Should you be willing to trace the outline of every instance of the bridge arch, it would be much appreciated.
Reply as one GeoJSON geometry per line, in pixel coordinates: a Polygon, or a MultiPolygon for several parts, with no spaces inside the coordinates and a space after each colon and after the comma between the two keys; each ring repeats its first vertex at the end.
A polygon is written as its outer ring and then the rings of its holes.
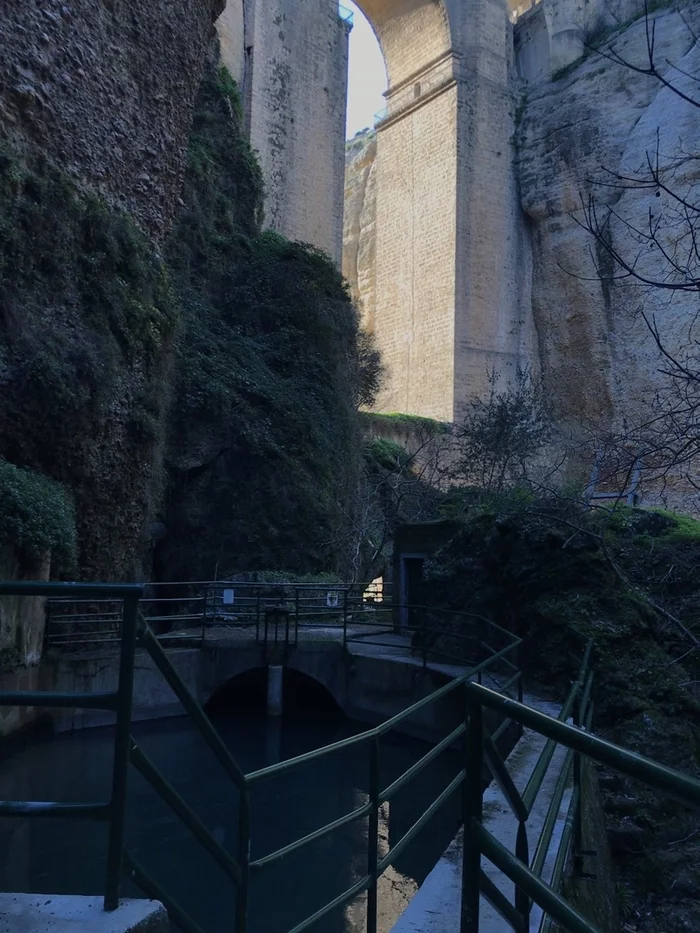
{"type": "Polygon", "coordinates": [[[451,33],[448,14],[444,0],[356,0],[357,4],[373,27],[385,60],[389,83],[389,92],[449,53],[452,47],[451,33]]]}
{"type": "MultiPolygon", "coordinates": [[[[536,336],[528,297],[531,293],[527,229],[522,223],[512,155],[515,110],[509,76],[513,52],[507,0],[355,0],[376,33],[388,72],[387,115],[378,123],[374,169],[375,210],[365,281],[370,282],[366,320],[371,322],[387,373],[375,407],[380,411],[400,411],[451,421],[462,417],[472,396],[486,394],[491,370],[505,378],[536,357],[536,336]]],[[[287,237],[320,246],[339,262],[343,253],[345,131],[350,23],[340,15],[337,0],[228,0],[219,24],[224,58],[240,85],[252,147],[258,154],[266,187],[265,224],[287,237]]]]}
{"type": "MultiPolygon", "coordinates": [[[[299,712],[311,709],[317,714],[333,717],[343,713],[346,702],[344,677],[338,664],[339,646],[331,645],[330,650],[297,652],[284,663],[283,687],[285,711],[299,712]]],[[[209,712],[223,712],[234,709],[244,699],[246,708],[264,710],[266,706],[267,684],[267,663],[262,648],[255,646],[242,651],[222,650],[217,652],[215,667],[205,679],[207,685],[200,696],[204,705],[209,712]]]]}

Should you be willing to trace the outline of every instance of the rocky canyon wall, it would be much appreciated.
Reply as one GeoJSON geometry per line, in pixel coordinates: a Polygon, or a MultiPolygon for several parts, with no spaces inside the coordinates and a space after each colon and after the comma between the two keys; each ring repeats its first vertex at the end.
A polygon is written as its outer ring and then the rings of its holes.
{"type": "MultiPolygon", "coordinates": [[[[610,208],[616,212],[611,221],[612,245],[651,275],[664,275],[663,262],[631,235],[626,222],[643,231],[651,219],[665,218],[662,239],[669,250],[682,249],[671,197],[652,188],[609,187],[614,173],[632,175],[644,169],[648,153],[659,151],[662,162],[672,163],[690,149],[673,169],[674,190],[690,197],[697,182],[697,160],[692,156],[700,135],[700,113],[657,80],[615,63],[592,49],[575,58],[584,41],[598,41],[601,54],[613,47],[628,61],[643,68],[646,62],[646,29],[643,15],[619,25],[625,16],[635,16],[634,4],[591,8],[580,23],[565,3],[555,9],[545,0],[519,19],[514,32],[514,58],[511,68],[515,130],[510,144],[520,208],[514,216],[510,248],[519,250],[521,318],[532,321],[532,364],[541,373],[556,420],[565,433],[581,437],[586,431],[624,430],[649,413],[651,401],[664,383],[658,351],[640,314],[655,315],[670,351],[682,352],[697,311],[696,295],[647,289],[617,276],[608,256],[583,226],[582,200],[593,194],[601,220],[610,208]],[[561,27],[569,14],[571,29],[561,27]]],[[[374,135],[368,132],[347,144],[344,268],[366,323],[371,327],[376,310],[374,243],[382,218],[375,216],[374,135]]],[[[693,96],[700,69],[700,53],[694,38],[700,18],[700,3],[691,3],[681,11],[669,8],[655,11],[656,60],[680,90],[693,96]]]]}
{"type": "Polygon", "coordinates": [[[85,0],[3,0],[0,10],[0,132],[17,147],[38,151],[68,172],[83,187],[92,189],[112,204],[128,211],[151,236],[161,239],[173,217],[183,172],[193,103],[202,77],[206,50],[212,36],[213,23],[222,10],[224,0],[112,0],[96,3],[85,0]]]}
{"type": "MultiPolygon", "coordinates": [[[[661,163],[673,161],[684,151],[693,152],[700,134],[700,110],[689,105],[659,81],[612,62],[593,51],[563,73],[524,85],[522,115],[516,138],[516,158],[522,207],[530,222],[533,262],[532,306],[539,342],[539,357],[544,378],[558,421],[569,428],[613,426],[620,429],[641,418],[656,389],[663,385],[659,355],[640,313],[656,316],[670,351],[678,353],[687,342],[688,328],[697,312],[696,296],[644,288],[632,278],[624,279],[586,228],[582,204],[593,195],[600,220],[613,209],[610,228],[612,248],[636,263],[640,272],[663,277],[668,271],[640,237],[633,236],[626,222],[643,232],[651,221],[662,219],[661,236],[669,250],[683,248],[677,241],[680,230],[670,197],[654,188],[616,183],[616,176],[632,177],[645,170],[648,155],[655,158],[658,143],[661,163]]],[[[693,33],[700,19],[700,4],[691,4],[682,13],[671,9],[655,13],[656,60],[679,88],[691,93],[700,68],[700,57],[693,33]]],[[[647,57],[644,17],[621,30],[600,47],[603,53],[612,46],[630,63],[644,67],[647,57]]],[[[688,195],[697,180],[695,158],[674,174],[674,190],[688,195]]]]}

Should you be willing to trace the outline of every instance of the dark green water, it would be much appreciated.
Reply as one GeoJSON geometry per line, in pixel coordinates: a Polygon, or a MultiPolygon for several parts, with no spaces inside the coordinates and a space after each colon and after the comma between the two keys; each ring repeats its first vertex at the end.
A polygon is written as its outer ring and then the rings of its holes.
{"type": "MultiPolygon", "coordinates": [[[[228,879],[134,769],[130,769],[127,848],[208,933],[233,929],[234,892],[228,879]]],[[[368,748],[348,750],[255,786],[252,798],[252,858],[260,857],[361,805],[368,799],[368,748]]],[[[249,929],[254,933],[284,933],[366,874],[366,821],[357,821],[254,877],[249,904],[249,929]]],[[[105,869],[106,829],[102,825],[64,821],[0,819],[0,889],[44,893],[102,893],[105,869]]],[[[42,739],[0,761],[0,799],[95,801],[109,797],[112,731],[100,729],[42,739]]],[[[230,853],[236,855],[237,795],[213,756],[186,718],[134,726],[135,736],[148,755],[230,853]]],[[[366,727],[345,720],[317,721],[309,711],[271,724],[261,715],[216,716],[216,724],[243,770],[247,772],[333,742],[366,727]]],[[[399,858],[380,888],[380,929],[388,930],[417,884],[423,880],[457,830],[459,803],[454,797],[399,858]]],[[[456,758],[447,753],[439,758],[381,811],[380,856],[395,844],[457,772],[456,758]]],[[[384,740],[381,747],[382,785],[386,785],[426,752],[427,745],[400,737],[384,740]]],[[[363,898],[353,908],[334,911],[312,928],[319,933],[356,933],[364,929],[363,898]]]]}

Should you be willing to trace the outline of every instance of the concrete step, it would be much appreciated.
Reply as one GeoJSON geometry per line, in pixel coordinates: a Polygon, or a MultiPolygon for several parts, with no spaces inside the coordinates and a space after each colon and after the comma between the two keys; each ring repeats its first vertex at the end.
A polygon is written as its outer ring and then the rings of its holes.
{"type": "MultiPolygon", "coordinates": [[[[459,933],[460,921],[463,834],[461,829],[393,927],[390,933],[459,933]]],[[[507,848],[515,854],[517,821],[498,786],[492,781],[484,793],[484,826],[507,848]]],[[[507,766],[516,787],[522,793],[535,767],[547,739],[527,729],[508,757],[507,766]]],[[[557,747],[527,824],[531,858],[544,822],[565,754],[565,749],[557,747]]],[[[544,880],[550,881],[556,853],[572,791],[568,788],[563,798],[543,874],[544,880]]],[[[482,896],[480,910],[480,933],[506,933],[511,928],[482,896]]],[[[501,891],[513,904],[515,886],[487,860],[482,858],[482,868],[501,891]]],[[[558,716],[561,708],[535,696],[526,695],[523,702],[551,716],[558,716]]],[[[539,928],[542,912],[535,906],[531,912],[530,932],[535,933],[539,928]]]]}
{"type": "Polygon", "coordinates": [[[0,894],[0,933],[77,933],[168,933],[168,917],[164,908],[158,901],[143,899],[122,899],[117,910],[108,913],[103,910],[103,898],[93,896],[16,894],[0,894]]]}

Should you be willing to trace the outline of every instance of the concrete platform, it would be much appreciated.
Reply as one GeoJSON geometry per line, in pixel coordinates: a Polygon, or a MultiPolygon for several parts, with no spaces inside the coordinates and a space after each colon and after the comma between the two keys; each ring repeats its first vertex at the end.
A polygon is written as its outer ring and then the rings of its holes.
{"type": "Polygon", "coordinates": [[[169,925],[166,911],[158,901],[142,899],[123,899],[118,910],[111,912],[103,911],[103,898],[90,896],[20,894],[4,893],[0,895],[0,933],[168,933],[169,925]]]}

